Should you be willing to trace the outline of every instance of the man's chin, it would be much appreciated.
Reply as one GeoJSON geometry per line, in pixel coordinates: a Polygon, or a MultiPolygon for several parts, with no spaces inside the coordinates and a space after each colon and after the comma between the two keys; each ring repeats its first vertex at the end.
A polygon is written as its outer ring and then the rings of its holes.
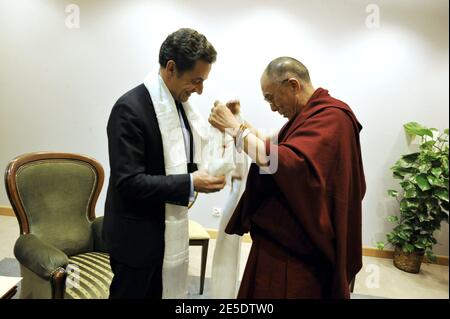
{"type": "Polygon", "coordinates": [[[183,95],[180,100],[182,101],[180,102],[184,102],[183,103],[188,101],[190,97],[190,93],[189,95],[183,95]]]}

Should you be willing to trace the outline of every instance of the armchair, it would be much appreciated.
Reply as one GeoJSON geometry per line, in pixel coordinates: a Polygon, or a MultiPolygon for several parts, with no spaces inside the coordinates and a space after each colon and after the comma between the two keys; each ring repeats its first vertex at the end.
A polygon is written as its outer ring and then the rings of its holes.
{"type": "Polygon", "coordinates": [[[20,265],[22,279],[20,298],[42,298],[63,299],[108,298],[112,274],[109,263],[109,256],[101,236],[103,217],[95,218],[95,205],[104,182],[104,172],[101,164],[91,158],[76,154],[40,152],[21,155],[9,163],[5,173],[5,181],[7,193],[20,227],[20,235],[15,244],[14,253],[20,265]]]}

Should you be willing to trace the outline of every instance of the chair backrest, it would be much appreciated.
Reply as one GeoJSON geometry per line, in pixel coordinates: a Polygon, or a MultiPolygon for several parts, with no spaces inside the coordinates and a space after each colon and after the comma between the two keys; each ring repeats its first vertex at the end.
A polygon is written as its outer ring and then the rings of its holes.
{"type": "Polygon", "coordinates": [[[76,254],[91,251],[93,247],[93,238],[90,224],[95,218],[95,205],[102,187],[104,179],[104,172],[100,163],[93,159],[82,155],[66,153],[39,152],[21,155],[10,162],[5,173],[5,183],[9,199],[19,223],[21,234],[31,233],[48,243],[60,249],[70,256],[76,254]]]}

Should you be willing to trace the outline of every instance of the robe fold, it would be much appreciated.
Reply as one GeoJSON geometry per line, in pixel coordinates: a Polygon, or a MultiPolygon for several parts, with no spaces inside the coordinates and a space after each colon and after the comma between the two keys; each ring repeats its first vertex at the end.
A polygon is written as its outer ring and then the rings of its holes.
{"type": "Polygon", "coordinates": [[[366,189],[359,138],[359,133],[362,127],[347,104],[330,96],[327,90],[319,88],[313,94],[304,108],[281,129],[278,135],[278,144],[266,140],[266,148],[270,161],[278,161],[277,167],[269,174],[261,174],[259,168],[253,163],[250,169],[245,191],[226,229],[227,233],[241,235],[250,231],[253,243],[237,298],[350,298],[349,284],[362,266],[361,213],[362,200],[366,189]]]}

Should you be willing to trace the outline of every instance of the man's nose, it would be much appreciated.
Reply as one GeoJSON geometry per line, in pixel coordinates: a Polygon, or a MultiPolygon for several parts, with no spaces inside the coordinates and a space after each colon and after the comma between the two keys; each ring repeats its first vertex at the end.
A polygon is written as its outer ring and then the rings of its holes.
{"type": "Polygon", "coordinates": [[[272,111],[275,112],[279,109],[274,105],[276,104],[271,103],[270,106],[272,111]]]}
{"type": "Polygon", "coordinates": [[[203,83],[199,83],[201,84],[196,85],[195,90],[196,93],[200,95],[202,94],[203,90],[203,83]]]}

